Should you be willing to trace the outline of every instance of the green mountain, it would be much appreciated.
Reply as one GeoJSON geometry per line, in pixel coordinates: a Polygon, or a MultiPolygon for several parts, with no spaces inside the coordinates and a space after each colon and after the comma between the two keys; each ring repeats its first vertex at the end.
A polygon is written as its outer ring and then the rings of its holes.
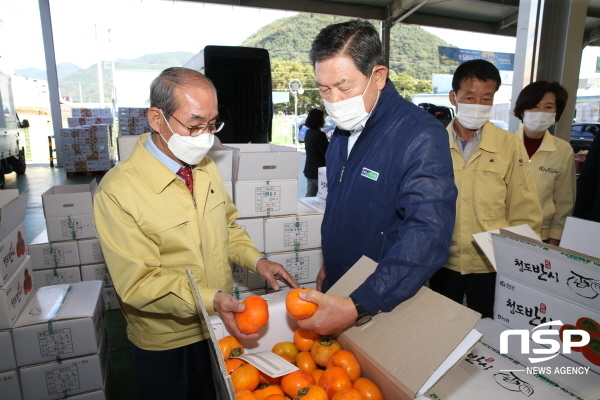
{"type": "MultiPolygon", "coordinates": [[[[88,68],[79,70],[63,77],[59,78],[59,87],[62,96],[70,96],[76,102],[93,102],[97,101],[99,95],[98,82],[98,64],[94,64],[88,68]]],[[[119,59],[114,61],[114,68],[117,70],[155,70],[160,71],[169,67],[176,66],[181,66],[194,56],[194,53],[188,52],[165,52],[149,54],[130,60],[119,59]]],[[[104,61],[101,68],[103,81],[105,102],[110,102],[111,98],[112,84],[112,66],[110,62],[104,61]]]]}
{"type": "MultiPolygon", "coordinates": [[[[281,19],[263,27],[241,43],[242,46],[263,48],[268,49],[272,60],[297,61],[304,63],[309,63],[308,55],[312,41],[322,28],[330,24],[342,22],[349,20],[348,18],[311,14],[299,14],[295,16],[281,19]]],[[[447,72],[447,67],[439,66],[438,46],[450,46],[447,42],[417,26],[412,25],[396,24],[392,29],[391,36],[390,69],[397,74],[403,73],[420,80],[430,80],[432,73],[447,72]]],[[[379,26],[378,22],[374,21],[375,28],[379,26]]]]}

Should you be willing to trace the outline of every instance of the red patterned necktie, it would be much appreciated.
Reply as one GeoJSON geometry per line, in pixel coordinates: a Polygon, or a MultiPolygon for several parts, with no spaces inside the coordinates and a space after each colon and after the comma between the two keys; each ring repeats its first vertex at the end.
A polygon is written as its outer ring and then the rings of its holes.
{"type": "Polygon", "coordinates": [[[183,179],[187,187],[192,195],[193,197],[193,184],[192,171],[190,166],[188,165],[184,165],[178,170],[176,174],[183,179]]]}

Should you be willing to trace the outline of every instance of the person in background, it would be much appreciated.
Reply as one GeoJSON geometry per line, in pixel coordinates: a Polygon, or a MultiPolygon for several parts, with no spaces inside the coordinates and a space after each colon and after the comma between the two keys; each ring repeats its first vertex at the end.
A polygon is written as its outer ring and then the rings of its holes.
{"type": "Polygon", "coordinates": [[[326,156],[328,188],[327,203],[321,230],[324,264],[317,277],[317,288],[325,293],[364,255],[378,263],[376,270],[348,297],[331,296],[315,290],[301,292],[300,297],[318,304],[318,310],[311,317],[297,322],[302,328],[314,330],[322,334],[336,332],[351,325],[366,323],[374,314],[390,311],[417,292],[435,271],[443,266],[448,257],[455,212],[456,193],[447,136],[441,124],[427,112],[401,97],[389,79],[379,32],[367,20],[353,20],[343,23],[333,24],[321,30],[312,43],[310,59],[315,71],[316,81],[327,112],[336,125],[326,156]]]}
{"type": "Polygon", "coordinates": [[[474,241],[473,234],[527,223],[539,236],[542,218],[542,213],[524,146],[515,135],[492,124],[489,120],[495,94],[501,85],[501,79],[498,69],[486,60],[472,60],[459,65],[454,73],[449,100],[457,109],[456,116],[447,127],[447,131],[454,169],[454,177],[458,191],[456,206],[456,219],[449,258],[445,267],[436,272],[429,282],[430,288],[462,305],[465,294],[468,307],[482,314],[484,318],[493,316],[496,271],[474,241]]]}
{"type": "Polygon", "coordinates": [[[165,70],[151,83],[148,121],[154,133],[141,135],[129,157],[109,171],[102,180],[94,196],[94,220],[102,250],[127,323],[127,335],[132,344],[134,370],[144,399],[184,399],[213,400],[215,396],[207,340],[209,336],[204,324],[209,323],[200,319],[186,271],[191,270],[208,313],[219,314],[230,332],[242,339],[256,338],[258,334],[246,335],[239,330],[235,322],[235,313],[244,311],[245,306],[232,296],[232,273],[230,260],[264,277],[275,289],[279,289],[278,279],[293,287],[298,287],[296,282],[281,265],[265,259],[243,229],[233,223],[237,216],[237,210],[229,197],[213,160],[206,156],[214,141],[214,135],[224,126],[218,121],[217,94],[212,82],[199,72],[190,69],[174,67],[165,70]]]}
{"type": "Polygon", "coordinates": [[[579,176],[577,179],[577,190],[576,201],[573,216],[591,221],[600,222],[600,135],[596,135],[591,147],[585,159],[579,176]]]}
{"type": "Polygon", "coordinates": [[[572,215],[575,202],[575,175],[574,152],[569,143],[551,134],[547,129],[558,122],[565,108],[568,97],[567,90],[557,82],[539,81],[528,85],[519,94],[514,110],[514,115],[522,121],[523,126],[514,133],[524,142],[543,213],[543,218],[541,230],[541,239],[550,244],[559,246],[567,216],[572,215]]]}
{"type": "Polygon", "coordinates": [[[323,111],[319,109],[312,109],[308,114],[304,124],[308,129],[305,135],[305,144],[306,158],[304,174],[307,179],[307,190],[306,197],[313,197],[317,195],[318,189],[318,168],[326,166],[325,154],[327,150],[329,142],[325,133],[321,129],[325,124],[325,115],[323,111]]]}

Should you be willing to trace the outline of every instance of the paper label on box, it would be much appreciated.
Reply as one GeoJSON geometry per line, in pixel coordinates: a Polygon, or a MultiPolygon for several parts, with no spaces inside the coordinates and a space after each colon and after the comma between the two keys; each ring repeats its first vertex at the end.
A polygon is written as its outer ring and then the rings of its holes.
{"type": "Polygon", "coordinates": [[[284,226],[284,246],[289,247],[307,245],[308,231],[308,222],[305,221],[303,222],[298,221],[294,223],[286,223],[284,226]]]}
{"type": "Polygon", "coordinates": [[[305,281],[309,279],[309,256],[294,256],[285,260],[284,268],[293,276],[296,281],[305,281]]]}
{"type": "Polygon", "coordinates": [[[255,190],[256,194],[255,199],[255,212],[272,211],[279,211],[281,204],[281,186],[263,186],[261,187],[256,187],[255,190]]]}
{"type": "Polygon", "coordinates": [[[258,353],[246,354],[236,357],[250,363],[264,373],[272,377],[280,377],[298,370],[300,369],[276,354],[271,352],[256,352],[258,353]]]}

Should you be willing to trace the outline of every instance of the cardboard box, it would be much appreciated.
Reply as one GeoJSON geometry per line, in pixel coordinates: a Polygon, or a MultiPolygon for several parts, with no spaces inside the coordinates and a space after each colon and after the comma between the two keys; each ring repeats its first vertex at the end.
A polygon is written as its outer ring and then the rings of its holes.
{"type": "Polygon", "coordinates": [[[296,214],[297,210],[297,179],[292,179],[288,180],[248,181],[235,181],[233,186],[234,190],[234,202],[238,210],[238,218],[244,218],[261,217],[270,216],[296,214]]]}
{"type": "Polygon", "coordinates": [[[45,229],[29,244],[29,253],[31,258],[33,270],[39,270],[53,268],[59,268],[80,265],[80,259],[77,241],[72,241],[50,242],[48,238],[47,230],[45,229]]]}
{"type": "Polygon", "coordinates": [[[233,177],[233,150],[224,146],[220,144],[215,144],[207,154],[216,164],[220,175],[223,182],[232,181],[233,177]]]}
{"type": "Polygon", "coordinates": [[[45,217],[48,218],[73,216],[90,215],[93,213],[92,200],[97,184],[95,178],[88,184],[64,185],[52,187],[42,194],[42,199],[45,217]]]}
{"type": "Polygon", "coordinates": [[[86,215],[78,215],[59,217],[46,218],[46,225],[48,237],[51,242],[82,239],[89,238],[97,238],[97,232],[94,223],[92,214],[88,214],[86,215]]]}
{"type": "Polygon", "coordinates": [[[287,271],[294,277],[299,284],[314,282],[316,281],[316,277],[323,263],[323,258],[321,249],[320,249],[302,250],[304,251],[294,252],[270,253],[265,255],[269,260],[275,262],[282,264],[287,271]]]}
{"type": "Polygon", "coordinates": [[[249,290],[243,291],[239,291],[234,289],[234,293],[233,294],[236,299],[241,301],[247,298],[247,297],[255,295],[260,296],[264,296],[266,293],[266,289],[262,288],[260,289],[249,290]]]}
{"type": "Polygon", "coordinates": [[[13,370],[17,368],[12,337],[10,330],[5,330],[0,332],[0,372],[2,371],[13,370]]]}
{"type": "MultiPolygon", "coordinates": [[[[557,389],[569,398],[594,399],[600,398],[600,376],[589,369],[587,372],[580,371],[585,368],[560,354],[546,361],[533,363],[528,359],[533,354],[522,354],[520,350],[520,336],[508,336],[508,354],[499,353],[500,345],[500,335],[509,328],[490,318],[486,318],[479,321],[476,328],[484,335],[478,344],[495,353],[494,358],[508,360],[511,365],[510,370],[527,382],[531,383],[536,391],[538,386],[550,386],[557,389]],[[571,373],[575,368],[580,373],[571,373]],[[532,368],[536,368],[535,372],[532,368]]],[[[543,347],[530,340],[530,350],[543,347]]],[[[521,394],[520,390],[515,394],[521,394]]]]}
{"type": "Polygon", "coordinates": [[[596,239],[600,236],[600,223],[572,217],[567,217],[563,234],[561,241],[561,247],[597,258],[600,258],[600,245],[599,247],[596,239]]]}
{"type": "Polygon", "coordinates": [[[551,294],[574,302],[600,312],[600,260],[578,253],[530,239],[501,230],[499,234],[492,234],[492,238],[498,274],[551,294]]]}
{"type": "MultiPolygon", "coordinates": [[[[426,288],[422,288],[416,295],[397,306],[392,312],[378,314],[368,323],[359,327],[350,327],[336,337],[342,346],[355,354],[362,368],[362,375],[371,379],[380,387],[386,399],[414,399],[425,393],[451,367],[464,357],[482,335],[473,328],[479,318],[478,314],[426,288]]],[[[290,340],[298,323],[286,314],[285,303],[286,290],[264,296],[269,305],[269,322],[259,332],[259,338],[243,343],[248,352],[270,351],[274,343],[290,340]]],[[[229,334],[218,316],[208,316],[195,287],[196,298],[204,316],[210,320],[211,348],[216,384],[222,398],[233,399],[230,378],[225,371],[217,340],[229,334]]],[[[327,293],[344,296],[349,294],[375,270],[377,264],[364,257],[327,293]]]]}
{"type": "Polygon", "coordinates": [[[27,207],[28,191],[24,191],[20,196],[17,189],[5,189],[0,191],[0,241],[2,241],[15,229],[24,221],[27,207]]]}
{"type": "Polygon", "coordinates": [[[18,374],[16,370],[0,373],[0,398],[3,400],[21,400],[22,396],[19,382],[19,378],[18,374]]]}
{"type": "Polygon", "coordinates": [[[101,296],[102,281],[84,281],[79,283],[48,286],[38,289],[32,299],[16,322],[13,328],[13,337],[17,362],[20,367],[54,360],[58,357],[62,359],[97,353],[103,333],[106,327],[104,302],[101,296]]]}
{"type": "MultiPolygon", "coordinates": [[[[539,290],[502,276],[497,276],[494,309],[494,319],[511,329],[525,329],[531,331],[541,324],[552,321],[560,321],[564,324],[575,325],[578,319],[583,317],[590,318],[600,323],[600,314],[587,308],[539,290]]],[[[584,366],[589,367],[593,371],[600,374],[600,366],[591,363],[579,352],[571,352],[571,354],[564,354],[564,356],[584,366]]]]}
{"type": "Polygon", "coordinates": [[[138,136],[121,136],[117,138],[118,158],[122,161],[129,157],[138,139],[138,136]]]}
{"type": "Polygon", "coordinates": [[[234,197],[233,188],[233,184],[231,181],[230,181],[223,182],[224,185],[227,193],[231,200],[233,201],[234,197]]]}
{"type": "Polygon", "coordinates": [[[116,292],[114,288],[115,287],[105,287],[103,290],[103,298],[105,306],[106,309],[109,310],[120,309],[120,303],[116,292]]]}
{"type": "Polygon", "coordinates": [[[23,391],[23,400],[52,400],[66,398],[71,398],[74,394],[84,393],[104,388],[105,375],[107,371],[108,357],[106,333],[104,334],[100,347],[96,354],[73,358],[29,366],[19,370],[23,391]]]}
{"type": "Polygon", "coordinates": [[[12,328],[18,317],[30,298],[32,297],[35,290],[35,286],[32,275],[31,258],[28,256],[3,287],[0,287],[0,330],[12,328]]]}
{"type": "Polygon", "coordinates": [[[297,151],[295,147],[282,146],[264,143],[266,144],[228,144],[227,147],[233,150],[233,181],[280,180],[297,179],[300,164],[302,157],[302,153],[297,151]]]}
{"type": "Polygon", "coordinates": [[[257,274],[251,272],[246,268],[233,263],[231,267],[232,271],[233,286],[234,294],[237,290],[237,292],[250,290],[255,289],[265,289],[266,285],[266,280],[261,276],[257,274]]]}
{"type": "Polygon", "coordinates": [[[326,174],[326,167],[319,167],[318,170],[318,188],[317,197],[326,200],[327,195],[328,191],[327,177],[326,174]]]}
{"type": "Polygon", "coordinates": [[[322,199],[318,197],[305,197],[303,198],[299,198],[299,202],[300,202],[314,209],[318,212],[322,214],[326,213],[325,212],[326,204],[325,200],[322,199]]]}
{"type": "Polygon", "coordinates": [[[21,264],[27,255],[27,246],[25,238],[25,228],[23,222],[21,224],[5,237],[0,243],[0,286],[4,285],[21,264]]]}
{"type": "Polygon", "coordinates": [[[82,282],[79,266],[70,267],[40,270],[34,270],[32,274],[35,285],[38,289],[42,287],[61,284],[82,282]]]}
{"type": "Polygon", "coordinates": [[[80,262],[82,265],[87,264],[91,264],[102,263],[105,261],[99,241],[97,238],[92,239],[78,240],[77,242],[79,253],[80,262]]]}
{"type": "Polygon", "coordinates": [[[81,266],[81,275],[82,281],[93,281],[98,280],[103,281],[105,287],[112,287],[113,283],[106,265],[105,263],[96,264],[84,265],[81,266]]]}
{"type": "Polygon", "coordinates": [[[254,243],[256,247],[259,252],[265,252],[264,239],[264,218],[246,218],[244,219],[238,219],[233,222],[246,231],[254,243]]]}
{"type": "Polygon", "coordinates": [[[299,215],[283,217],[274,217],[266,218],[264,224],[265,244],[265,252],[270,253],[292,251],[297,251],[301,249],[321,248],[321,226],[323,219],[323,214],[311,214],[309,215],[299,215]]]}

